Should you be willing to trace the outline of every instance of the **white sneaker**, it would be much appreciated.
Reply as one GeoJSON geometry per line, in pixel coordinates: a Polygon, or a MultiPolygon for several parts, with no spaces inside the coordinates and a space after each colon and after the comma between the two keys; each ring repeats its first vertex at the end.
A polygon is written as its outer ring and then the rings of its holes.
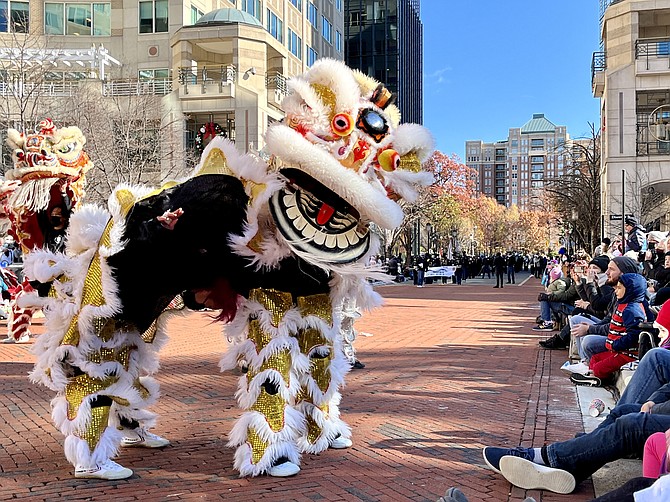
{"type": "Polygon", "coordinates": [[[335,449],[345,449],[350,447],[354,444],[353,443],[350,438],[345,438],[341,436],[339,436],[333,440],[330,444],[329,447],[335,449]]]}
{"type": "Polygon", "coordinates": [[[81,466],[77,466],[75,470],[75,478],[93,478],[111,480],[125,479],[133,475],[133,470],[126,468],[111,460],[108,460],[100,465],[95,466],[91,468],[85,468],[81,466]]]}
{"type": "Polygon", "coordinates": [[[566,471],[537,464],[525,459],[513,456],[503,456],[500,460],[500,470],[502,475],[512,484],[518,487],[528,490],[540,489],[562,494],[568,494],[575,490],[576,481],[573,475],[566,471]]]}
{"type": "Polygon", "coordinates": [[[561,367],[560,369],[565,372],[569,374],[577,373],[579,374],[586,375],[590,370],[588,365],[583,362],[572,364],[567,360],[561,367]]]}
{"type": "Polygon", "coordinates": [[[300,470],[299,466],[289,461],[273,466],[267,470],[267,474],[274,477],[288,477],[296,475],[300,470]]]}
{"type": "Polygon", "coordinates": [[[141,427],[134,429],[123,429],[123,437],[120,446],[127,447],[162,448],[170,444],[170,441],[165,438],[156,435],[141,427]]]}
{"type": "Polygon", "coordinates": [[[0,341],[0,343],[5,344],[23,344],[30,343],[30,337],[28,334],[24,334],[17,340],[11,336],[9,336],[6,338],[0,341]]]}

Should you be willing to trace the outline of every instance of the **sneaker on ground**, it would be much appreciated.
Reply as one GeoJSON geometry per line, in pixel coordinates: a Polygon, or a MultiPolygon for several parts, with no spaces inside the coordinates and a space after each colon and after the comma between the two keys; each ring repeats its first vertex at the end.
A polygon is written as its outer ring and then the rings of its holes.
{"type": "Polygon", "coordinates": [[[468,502],[468,499],[460,489],[452,487],[446,491],[444,496],[439,498],[436,502],[468,502]]]}
{"type": "Polygon", "coordinates": [[[133,470],[126,468],[111,460],[108,460],[101,464],[90,468],[86,468],[78,465],[75,470],[75,478],[93,478],[111,480],[125,479],[133,475],[133,470]]]}
{"type": "Polygon", "coordinates": [[[534,457],[534,451],[530,448],[519,447],[513,448],[491,447],[485,447],[483,450],[483,457],[487,465],[497,473],[501,473],[499,464],[501,459],[505,456],[512,456],[524,458],[531,461],[534,457]]]}
{"type": "Polygon", "coordinates": [[[23,334],[19,339],[14,342],[17,344],[24,344],[31,343],[31,340],[30,335],[26,334],[23,334]]]}
{"type": "Polygon", "coordinates": [[[566,471],[537,464],[527,459],[513,456],[506,456],[500,459],[500,466],[501,474],[512,484],[516,486],[527,490],[532,489],[537,489],[546,490],[562,494],[568,494],[575,490],[576,482],[574,476],[566,471]]]}
{"type": "Polygon", "coordinates": [[[300,470],[299,466],[289,461],[287,461],[271,467],[268,469],[267,474],[274,477],[288,477],[296,475],[300,470]]]}
{"type": "Polygon", "coordinates": [[[553,322],[549,321],[544,321],[537,326],[533,328],[533,331],[553,331],[554,327],[553,322]]]}
{"type": "Polygon", "coordinates": [[[152,433],[141,427],[134,429],[124,429],[121,445],[125,447],[161,448],[171,444],[169,440],[152,433]]]}
{"type": "Polygon", "coordinates": [[[345,449],[350,447],[354,444],[353,443],[350,438],[345,438],[341,436],[339,436],[333,440],[330,444],[329,447],[335,449],[345,449]]]}
{"type": "Polygon", "coordinates": [[[572,364],[567,360],[561,367],[560,369],[565,372],[571,375],[576,374],[586,375],[590,371],[589,366],[584,363],[585,362],[580,362],[572,364]]]}
{"type": "Polygon", "coordinates": [[[568,348],[568,343],[561,338],[559,334],[556,334],[545,340],[539,342],[539,345],[544,348],[550,350],[564,350],[568,348]]]}
{"type": "Polygon", "coordinates": [[[599,387],[603,385],[601,379],[592,375],[585,375],[578,373],[573,373],[570,377],[571,382],[577,385],[586,386],[599,387]]]}

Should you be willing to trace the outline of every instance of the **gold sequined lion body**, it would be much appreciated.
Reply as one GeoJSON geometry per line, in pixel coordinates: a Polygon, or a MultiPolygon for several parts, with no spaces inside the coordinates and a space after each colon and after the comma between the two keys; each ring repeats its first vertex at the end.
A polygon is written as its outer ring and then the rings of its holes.
{"type": "MultiPolygon", "coordinates": [[[[192,177],[153,191],[139,187],[119,187],[111,197],[108,210],[86,206],[72,216],[66,254],[41,252],[26,263],[29,276],[50,286],[49,296],[35,301],[46,308],[49,331],[38,344],[40,358],[31,378],[56,390],[54,418],[66,437],[66,453],[72,464],[92,470],[116,454],[125,421],[152,426],[153,415],[145,409],[155,400],[158,385],[148,377],[158,366],[156,349],[165,339],[163,312],[185,305],[190,308],[217,307],[228,321],[224,329],[230,344],[220,364],[222,369],[242,369],[236,395],[242,414],[230,434],[229,445],[236,448],[234,466],[244,476],[289,476],[298,473],[301,453],[318,453],[329,447],[345,448],[351,445],[351,431],[339,415],[340,389],[349,366],[342,352],[340,333],[343,300],[351,297],[364,310],[382,303],[367,281],[366,258],[379,249],[368,224],[394,229],[404,218],[397,199],[415,199],[417,186],[430,184],[432,178],[420,168],[432,149],[432,138],[418,125],[401,125],[390,93],[380,84],[334,60],[318,60],[307,73],[290,81],[290,93],[284,101],[285,121],[270,126],[266,134],[266,157],[239,153],[230,141],[218,137],[209,142],[192,177]],[[186,277],[166,277],[176,248],[197,269],[186,277]],[[139,287],[138,276],[148,278],[139,287]]],[[[126,468],[118,478],[133,474],[126,468]]]]}

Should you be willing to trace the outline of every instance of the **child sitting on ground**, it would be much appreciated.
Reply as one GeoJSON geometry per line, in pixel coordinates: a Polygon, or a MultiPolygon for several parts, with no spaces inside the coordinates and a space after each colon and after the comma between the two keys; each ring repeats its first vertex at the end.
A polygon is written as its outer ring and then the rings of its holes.
{"type": "Polygon", "coordinates": [[[638,325],[646,320],[646,316],[642,303],[645,299],[646,281],[642,275],[635,273],[624,273],[615,287],[617,303],[610,322],[609,331],[605,345],[607,350],[593,355],[588,363],[593,376],[575,373],[569,378],[576,384],[597,386],[601,385],[603,380],[609,378],[619,369],[627,363],[637,360],[638,341],[640,330],[638,325]]]}

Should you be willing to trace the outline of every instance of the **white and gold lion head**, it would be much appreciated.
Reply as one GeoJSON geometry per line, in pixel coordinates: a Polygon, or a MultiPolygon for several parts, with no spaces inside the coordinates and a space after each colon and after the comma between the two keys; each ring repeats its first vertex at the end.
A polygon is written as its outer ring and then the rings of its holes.
{"type": "Polygon", "coordinates": [[[9,129],[7,133],[7,144],[12,149],[13,169],[7,171],[6,176],[7,180],[18,180],[24,182],[36,179],[69,177],[76,178],[84,175],[93,165],[84,149],[86,138],[78,127],[70,127],[56,128],[50,119],[44,119],[39,124],[34,133],[22,133],[14,129],[9,129]]]}
{"type": "Polygon", "coordinates": [[[308,72],[289,81],[290,93],[282,103],[286,116],[282,123],[272,125],[266,133],[267,151],[279,160],[280,174],[287,180],[286,187],[270,199],[270,209],[281,233],[292,245],[302,251],[334,263],[344,263],[356,260],[367,252],[369,244],[368,224],[372,222],[383,228],[392,229],[402,224],[403,211],[396,201],[401,198],[412,201],[417,197],[417,186],[430,185],[433,175],[421,171],[421,165],[433,151],[433,140],[427,129],[415,124],[399,124],[400,114],[393,102],[393,96],[383,85],[335,60],[323,59],[317,61],[308,72]]]}

